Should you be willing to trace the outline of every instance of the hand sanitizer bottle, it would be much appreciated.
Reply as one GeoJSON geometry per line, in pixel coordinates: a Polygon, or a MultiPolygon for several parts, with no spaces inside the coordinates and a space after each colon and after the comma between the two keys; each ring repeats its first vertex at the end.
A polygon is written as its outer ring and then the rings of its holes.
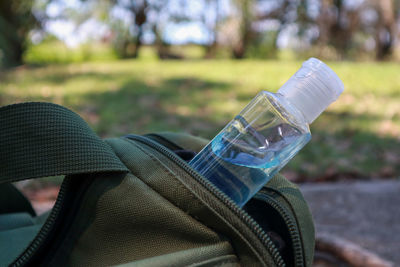
{"type": "Polygon", "coordinates": [[[240,208],[275,175],[311,139],[309,125],[333,102],[337,99],[344,89],[343,84],[339,78],[326,64],[315,58],[311,58],[303,63],[302,67],[275,93],[264,91],[260,92],[206,147],[191,160],[189,164],[233,200],[240,208]]]}

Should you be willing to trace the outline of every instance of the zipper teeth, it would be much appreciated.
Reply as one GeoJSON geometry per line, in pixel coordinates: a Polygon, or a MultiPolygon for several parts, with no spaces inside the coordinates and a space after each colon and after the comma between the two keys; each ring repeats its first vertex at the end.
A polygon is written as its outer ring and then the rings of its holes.
{"type": "MultiPolygon", "coordinates": [[[[150,137],[153,137],[160,140],[165,142],[171,146],[178,150],[183,150],[185,149],[180,146],[172,142],[166,138],[160,135],[153,133],[150,134],[147,134],[146,137],[149,137],[151,139],[150,137]]],[[[158,142],[158,140],[154,140],[157,142],[158,142]]]]}
{"type": "Polygon", "coordinates": [[[271,206],[277,210],[282,216],[285,222],[288,227],[290,234],[291,232],[291,237],[295,251],[295,265],[298,266],[304,266],[303,259],[303,254],[301,246],[301,242],[300,237],[297,230],[297,224],[293,222],[293,221],[287,211],[274,200],[266,194],[262,194],[262,195],[256,198],[260,199],[266,202],[271,206]]]}
{"type": "Polygon", "coordinates": [[[56,202],[53,207],[51,212],[45,223],[35,238],[31,243],[27,249],[12,263],[9,265],[12,266],[18,267],[27,263],[38,249],[39,249],[45,239],[52,228],[59,212],[62,203],[65,196],[66,188],[68,184],[68,178],[62,184],[60,188],[58,196],[56,202]]]}
{"type": "Polygon", "coordinates": [[[148,138],[143,136],[133,135],[124,136],[129,139],[138,141],[150,146],[151,147],[173,159],[179,165],[184,169],[207,189],[219,198],[222,202],[242,219],[258,237],[262,241],[263,245],[267,248],[276,264],[283,267],[285,266],[285,264],[277,249],[269,237],[253,218],[249,216],[247,212],[240,208],[230,199],[221,191],[209,181],[203,178],[196,172],[192,169],[188,167],[187,163],[170,151],[148,138]]]}

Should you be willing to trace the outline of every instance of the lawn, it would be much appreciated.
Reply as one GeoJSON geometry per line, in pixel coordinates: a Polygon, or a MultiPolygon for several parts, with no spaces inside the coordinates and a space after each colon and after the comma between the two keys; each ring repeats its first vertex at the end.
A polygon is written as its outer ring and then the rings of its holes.
{"type": "MultiPolygon", "coordinates": [[[[70,108],[80,114],[101,137],[119,136],[128,133],[144,133],[158,131],[183,131],[209,138],[213,136],[261,90],[276,91],[301,65],[301,61],[215,60],[159,61],[152,59],[78,63],[63,65],[51,65],[39,67],[23,67],[0,74],[0,105],[29,101],[48,101],[60,104],[70,108]]],[[[342,79],[345,85],[345,94],[311,125],[313,139],[295,158],[285,169],[285,173],[292,178],[307,179],[324,179],[357,178],[364,179],[400,176],[400,70],[400,66],[395,63],[379,63],[327,62],[342,79]]]]}

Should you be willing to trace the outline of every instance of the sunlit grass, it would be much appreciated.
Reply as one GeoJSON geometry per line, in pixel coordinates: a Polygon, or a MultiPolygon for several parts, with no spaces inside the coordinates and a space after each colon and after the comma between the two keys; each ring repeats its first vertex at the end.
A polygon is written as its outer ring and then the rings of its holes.
{"type": "Polygon", "coordinates": [[[61,63],[62,64],[76,62],[95,61],[114,60],[117,58],[116,54],[110,46],[105,44],[99,43],[87,44],[83,44],[77,47],[69,47],[61,41],[55,40],[51,40],[40,43],[40,45],[35,45],[29,46],[27,50],[24,55],[24,61],[33,64],[61,63]]]}
{"type": "MultiPolygon", "coordinates": [[[[20,68],[0,76],[0,104],[4,105],[16,102],[31,101],[50,101],[69,107],[82,115],[101,136],[109,136],[122,135],[130,132],[141,133],[156,131],[185,131],[211,138],[261,90],[276,91],[301,65],[300,61],[217,60],[157,61],[148,51],[144,50],[142,59],[102,62],[78,63],[67,65],[54,65],[32,68],[20,68]]],[[[290,164],[288,169],[299,176],[313,177],[346,175],[368,177],[391,176],[399,176],[400,144],[400,67],[393,63],[375,63],[327,62],[342,79],[345,85],[345,92],[311,127],[314,137],[311,142],[290,164]]]]}

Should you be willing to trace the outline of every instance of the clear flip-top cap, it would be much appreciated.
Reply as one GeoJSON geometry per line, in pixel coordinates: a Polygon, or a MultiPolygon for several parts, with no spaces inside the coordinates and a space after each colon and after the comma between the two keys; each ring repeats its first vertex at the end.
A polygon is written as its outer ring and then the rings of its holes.
{"type": "Polygon", "coordinates": [[[328,67],[325,63],[315,58],[310,58],[302,64],[302,67],[277,91],[282,95],[303,114],[306,120],[309,124],[315,120],[329,105],[337,99],[344,89],[343,83],[333,70],[328,67]]]}

